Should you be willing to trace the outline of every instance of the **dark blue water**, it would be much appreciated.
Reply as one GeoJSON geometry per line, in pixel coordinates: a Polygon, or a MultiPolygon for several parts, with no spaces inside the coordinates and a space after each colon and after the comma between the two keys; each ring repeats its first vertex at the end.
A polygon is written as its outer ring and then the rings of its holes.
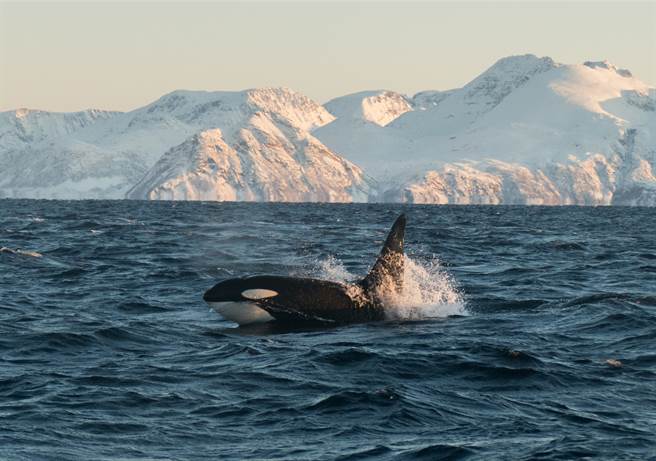
{"type": "Polygon", "coordinates": [[[418,264],[430,264],[437,255],[466,302],[466,315],[410,321],[401,320],[320,330],[270,328],[237,329],[204,306],[201,293],[221,278],[251,273],[304,274],[330,254],[349,274],[364,274],[401,206],[33,201],[4,200],[0,204],[0,267],[0,459],[301,459],[305,460],[416,459],[655,459],[656,447],[656,213],[653,209],[505,207],[408,207],[407,249],[418,264]]]}

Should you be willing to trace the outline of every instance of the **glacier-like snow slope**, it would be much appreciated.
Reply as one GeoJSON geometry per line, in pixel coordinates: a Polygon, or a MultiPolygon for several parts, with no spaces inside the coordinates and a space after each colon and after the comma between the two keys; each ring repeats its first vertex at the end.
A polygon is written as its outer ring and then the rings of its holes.
{"type": "Polygon", "coordinates": [[[389,91],[368,91],[336,98],[322,106],[304,96],[287,89],[260,89],[232,92],[175,91],[142,108],[127,113],[89,111],[67,114],[22,110],[0,113],[0,197],[123,198],[229,200],[330,201],[377,200],[428,203],[607,204],[656,205],[656,89],[639,81],[630,72],[603,61],[572,65],[557,64],[551,58],[526,55],[503,58],[462,88],[445,91],[424,91],[410,97],[389,91]]]}
{"type": "Polygon", "coordinates": [[[323,105],[336,119],[330,123],[316,129],[313,134],[335,152],[345,156],[350,160],[363,167],[367,173],[383,183],[387,181],[397,173],[394,169],[388,171],[387,166],[399,162],[402,158],[395,147],[406,148],[405,139],[398,137],[397,133],[385,128],[390,123],[400,116],[413,110],[412,100],[398,93],[384,90],[361,92],[336,98],[323,105]]]}

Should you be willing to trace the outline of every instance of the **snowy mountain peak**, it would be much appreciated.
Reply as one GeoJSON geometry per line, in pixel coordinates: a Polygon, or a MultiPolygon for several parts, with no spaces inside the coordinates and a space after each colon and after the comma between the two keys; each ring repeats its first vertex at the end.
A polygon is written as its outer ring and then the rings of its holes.
{"type": "Polygon", "coordinates": [[[53,139],[72,134],[101,120],[108,119],[120,114],[120,112],[106,111],[94,109],[69,113],[50,112],[25,108],[0,113],[0,155],[3,150],[14,149],[27,144],[41,141],[47,139],[53,139]]]}
{"type": "Polygon", "coordinates": [[[404,114],[392,122],[392,127],[405,131],[405,136],[412,138],[449,134],[463,130],[499,105],[509,95],[526,84],[537,75],[546,73],[561,66],[548,57],[539,58],[534,55],[527,55],[503,57],[473,80],[460,89],[443,92],[426,92],[416,95],[417,107],[424,110],[415,111],[404,114]]]}
{"type": "Polygon", "coordinates": [[[334,119],[321,105],[301,94],[286,88],[258,88],[239,91],[201,91],[177,90],[167,94],[144,108],[137,111],[135,124],[146,124],[153,120],[158,121],[162,116],[171,117],[180,122],[207,127],[230,124],[239,125],[256,111],[262,111],[278,115],[298,127],[310,130],[328,123],[334,119]]]}
{"type": "Polygon", "coordinates": [[[539,58],[531,54],[502,58],[463,88],[467,99],[485,99],[485,105],[489,108],[495,106],[515,89],[523,85],[535,75],[551,70],[559,66],[549,57],[539,58]]]}
{"type": "Polygon", "coordinates": [[[385,126],[401,115],[413,109],[411,103],[405,96],[395,92],[386,90],[375,90],[355,93],[333,99],[323,106],[333,115],[338,118],[355,119],[366,121],[381,126],[385,126]]]}
{"type": "Polygon", "coordinates": [[[560,66],[553,59],[547,56],[541,58],[531,54],[525,54],[523,55],[513,55],[501,58],[495,62],[492,66],[485,71],[481,76],[494,73],[501,73],[506,74],[508,73],[529,75],[549,70],[555,67],[560,66]]]}
{"type": "MultiPolygon", "coordinates": [[[[423,91],[418,93],[411,99],[415,109],[424,110],[431,109],[437,106],[449,96],[460,93],[460,96],[470,100],[469,105],[478,106],[483,102],[483,106],[494,106],[512,91],[525,83],[533,76],[561,66],[548,57],[539,58],[532,54],[525,54],[505,57],[500,59],[477,77],[461,89],[456,89],[445,91],[423,91]]],[[[472,108],[472,112],[478,112],[480,109],[472,108]]],[[[483,107],[482,111],[487,110],[483,107]]]]}
{"type": "Polygon", "coordinates": [[[87,117],[92,120],[96,118],[102,118],[108,115],[114,115],[122,112],[114,111],[109,111],[97,109],[90,109],[74,112],[54,112],[43,110],[26,108],[26,107],[15,109],[3,113],[7,114],[12,114],[17,118],[23,119],[45,117],[58,117],[71,119],[77,117],[87,117]]]}
{"type": "Polygon", "coordinates": [[[627,69],[618,68],[607,60],[602,61],[587,61],[583,63],[583,65],[593,69],[604,69],[616,72],[620,76],[629,78],[633,76],[631,72],[627,69]]]}
{"type": "Polygon", "coordinates": [[[595,113],[621,124],[636,117],[626,108],[627,104],[648,110],[652,100],[653,89],[633,76],[630,72],[624,69],[619,69],[607,61],[587,62],[583,64],[563,65],[544,83],[548,86],[552,93],[564,99],[567,103],[572,104],[592,113],[595,113]]]}
{"type": "Polygon", "coordinates": [[[334,116],[329,113],[325,108],[306,96],[287,88],[282,87],[278,88],[265,88],[251,89],[246,91],[247,99],[250,104],[262,111],[278,114],[294,125],[305,130],[311,130],[324,125],[334,120],[334,116]]]}

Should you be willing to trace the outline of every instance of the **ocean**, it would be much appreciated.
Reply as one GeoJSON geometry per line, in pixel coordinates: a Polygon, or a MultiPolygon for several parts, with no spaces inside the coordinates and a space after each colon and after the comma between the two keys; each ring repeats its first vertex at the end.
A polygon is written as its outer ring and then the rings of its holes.
{"type": "Polygon", "coordinates": [[[325,460],[656,459],[656,210],[650,208],[479,206],[436,206],[365,204],[261,204],[168,202],[0,200],[0,460],[193,460],[198,459],[325,460]],[[202,293],[221,279],[250,274],[313,276],[342,281],[363,277],[377,254],[391,224],[400,212],[406,212],[407,290],[400,304],[389,307],[388,321],[328,328],[265,325],[239,328],[223,319],[202,301],[202,293]]]}

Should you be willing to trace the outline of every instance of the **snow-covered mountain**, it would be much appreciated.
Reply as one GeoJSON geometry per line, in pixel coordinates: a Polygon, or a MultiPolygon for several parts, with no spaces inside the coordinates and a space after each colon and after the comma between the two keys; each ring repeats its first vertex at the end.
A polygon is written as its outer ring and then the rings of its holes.
{"type": "Polygon", "coordinates": [[[22,108],[17,110],[0,113],[0,153],[4,153],[10,149],[23,147],[46,140],[70,135],[75,132],[100,120],[111,118],[120,112],[93,110],[70,113],[56,113],[22,108]]]}
{"type": "Polygon", "coordinates": [[[415,110],[404,113],[374,133],[370,127],[324,133],[334,122],[316,131],[317,137],[329,147],[357,163],[380,182],[380,197],[385,200],[431,203],[495,203],[560,204],[656,204],[656,183],[653,176],[656,163],[656,89],[641,82],[625,69],[619,69],[606,62],[589,62],[579,65],[560,65],[549,59],[527,55],[503,58],[463,88],[444,92],[421,92],[412,99],[415,110]]]}
{"type": "Polygon", "coordinates": [[[305,131],[280,121],[276,123],[269,115],[259,112],[253,115],[247,125],[228,137],[218,128],[202,131],[166,152],[150,171],[128,193],[126,197],[136,199],[181,200],[260,201],[280,201],[293,202],[304,201],[337,202],[367,201],[370,187],[361,169],[348,161],[334,154],[305,131]]]}
{"type": "Polygon", "coordinates": [[[383,90],[376,91],[366,91],[352,94],[336,98],[329,101],[323,106],[333,115],[339,119],[353,122],[358,121],[374,124],[380,126],[384,126],[405,113],[413,110],[413,106],[407,97],[395,92],[383,90]]]}
{"type": "Polygon", "coordinates": [[[267,88],[232,92],[175,91],[144,107],[125,113],[96,111],[60,114],[22,109],[0,114],[0,197],[193,199],[216,200],[333,201],[383,200],[423,203],[613,204],[656,205],[656,89],[641,82],[629,72],[604,61],[570,65],[556,63],[550,58],[528,55],[503,58],[462,88],[445,91],[423,91],[411,97],[383,90],[361,92],[333,99],[323,106],[292,90],[267,88]]]}
{"type": "Polygon", "coordinates": [[[333,121],[316,129],[313,134],[332,150],[342,155],[346,155],[348,159],[361,166],[365,165],[365,172],[384,182],[394,173],[386,174],[387,167],[400,159],[393,147],[396,143],[405,142],[405,138],[400,140],[395,132],[385,128],[390,123],[402,115],[413,111],[412,101],[399,93],[383,90],[356,93],[334,99],[325,104],[326,109],[337,118],[333,121]]]}
{"type": "MultiPolygon", "coordinates": [[[[207,129],[220,128],[229,142],[236,140],[239,130],[247,125],[253,116],[261,113],[275,121],[307,132],[334,119],[323,107],[305,96],[287,89],[266,88],[232,92],[175,91],[146,106],[127,113],[113,113],[109,116],[96,118],[92,122],[67,125],[68,130],[52,129],[49,136],[35,137],[33,141],[20,144],[8,142],[0,144],[0,156],[10,161],[2,161],[6,167],[0,173],[0,196],[47,198],[121,198],[143,178],[168,150],[207,129]]],[[[17,137],[11,111],[1,122],[0,133],[9,132],[6,137],[10,141],[17,137]]]]}

